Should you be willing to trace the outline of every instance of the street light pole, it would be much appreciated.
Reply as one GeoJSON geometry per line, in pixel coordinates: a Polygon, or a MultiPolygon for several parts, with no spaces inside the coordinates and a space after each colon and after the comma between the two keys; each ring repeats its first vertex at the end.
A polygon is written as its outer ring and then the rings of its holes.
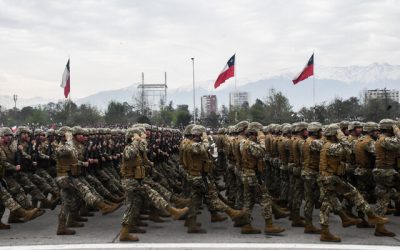
{"type": "Polygon", "coordinates": [[[194,59],[192,56],[191,61],[192,59],[192,63],[193,79],[193,124],[196,124],[196,112],[195,97],[196,99],[195,94],[195,76],[194,63],[194,59]]]}

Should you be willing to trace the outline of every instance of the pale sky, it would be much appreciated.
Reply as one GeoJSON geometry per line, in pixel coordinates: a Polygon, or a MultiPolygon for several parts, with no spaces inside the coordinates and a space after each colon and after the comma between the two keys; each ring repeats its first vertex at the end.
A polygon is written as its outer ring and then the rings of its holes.
{"type": "Polygon", "coordinates": [[[66,61],[71,57],[71,93],[73,98],[83,97],[104,90],[117,89],[141,81],[141,71],[145,73],[145,83],[159,83],[163,81],[164,71],[168,71],[168,82],[170,89],[192,84],[192,66],[190,58],[195,57],[196,81],[201,82],[216,79],[227,60],[236,52],[237,80],[239,84],[258,79],[285,68],[299,72],[315,50],[315,64],[330,66],[365,65],[375,62],[400,63],[400,2],[393,0],[324,0],[304,1],[232,0],[224,1],[188,0],[130,1],[96,0],[90,1],[0,0],[0,95],[10,95],[17,93],[21,98],[40,97],[61,99],[64,93],[59,86],[66,61]]]}

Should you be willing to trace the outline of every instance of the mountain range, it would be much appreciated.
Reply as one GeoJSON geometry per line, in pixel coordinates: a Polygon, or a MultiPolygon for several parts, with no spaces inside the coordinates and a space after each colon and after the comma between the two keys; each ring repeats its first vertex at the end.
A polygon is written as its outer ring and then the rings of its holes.
{"type": "MultiPolygon", "coordinates": [[[[386,88],[398,90],[400,85],[400,65],[392,65],[385,63],[375,63],[365,66],[329,67],[320,65],[315,68],[316,75],[294,86],[290,80],[299,72],[293,72],[284,69],[274,74],[265,75],[262,79],[250,81],[236,87],[238,91],[245,91],[249,92],[249,101],[251,105],[257,98],[263,100],[268,96],[269,89],[273,88],[283,93],[289,100],[294,109],[297,110],[304,106],[308,107],[313,105],[313,82],[315,82],[315,103],[331,102],[336,97],[343,98],[347,98],[352,96],[361,97],[362,92],[368,89],[386,88]]],[[[73,101],[79,104],[90,104],[96,106],[101,110],[105,110],[109,102],[113,100],[123,102],[133,103],[135,98],[139,93],[136,85],[132,85],[119,89],[99,92],[73,101]]],[[[234,91],[233,80],[224,84],[217,90],[212,89],[213,80],[196,83],[196,106],[200,108],[200,96],[205,95],[216,94],[218,101],[218,106],[229,104],[229,92],[234,91]]],[[[191,110],[193,105],[193,94],[191,86],[187,86],[176,89],[172,88],[167,90],[167,102],[172,101],[174,105],[181,104],[188,104],[191,110]]],[[[50,101],[56,101],[38,97],[27,99],[18,99],[18,106],[28,106],[44,104],[50,101]]],[[[0,95],[0,105],[7,108],[14,107],[13,96],[8,96],[0,95]]]]}

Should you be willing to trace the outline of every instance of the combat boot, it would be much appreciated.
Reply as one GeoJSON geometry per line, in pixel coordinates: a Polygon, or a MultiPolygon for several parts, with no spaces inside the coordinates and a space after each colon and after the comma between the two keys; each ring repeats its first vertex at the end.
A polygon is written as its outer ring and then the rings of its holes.
{"type": "Polygon", "coordinates": [[[9,215],[8,222],[9,223],[22,223],[26,222],[24,220],[17,217],[15,213],[16,212],[12,212],[12,210],[9,215]]]}
{"type": "Polygon", "coordinates": [[[159,215],[157,209],[156,211],[155,209],[151,211],[149,215],[148,220],[158,223],[161,223],[166,222],[162,219],[161,219],[159,215]]]}
{"type": "Polygon", "coordinates": [[[384,227],[384,224],[376,224],[376,227],[374,235],[377,236],[393,237],[397,235],[395,233],[388,230],[384,227]]]}
{"type": "Polygon", "coordinates": [[[57,230],[57,235],[74,235],[76,233],[75,230],[69,229],[66,227],[66,219],[60,219],[59,217],[59,222],[57,230]]]}
{"type": "Polygon", "coordinates": [[[163,218],[167,218],[171,217],[171,214],[164,209],[160,209],[159,211],[158,209],[158,215],[163,218]]]}
{"type": "Polygon", "coordinates": [[[309,234],[320,234],[321,232],[321,230],[317,228],[313,225],[311,220],[308,220],[306,219],[304,230],[304,233],[309,234]]]}
{"type": "Polygon", "coordinates": [[[299,213],[299,211],[296,211],[292,210],[292,222],[291,226],[294,227],[305,227],[305,222],[301,217],[299,213]]]}
{"type": "Polygon", "coordinates": [[[331,234],[329,230],[329,226],[325,225],[322,225],[320,240],[320,241],[333,242],[341,242],[341,238],[337,236],[331,234]]]}
{"type": "Polygon", "coordinates": [[[337,214],[340,216],[342,223],[342,227],[348,227],[354,225],[356,225],[362,223],[362,220],[359,218],[354,219],[349,217],[344,210],[342,210],[337,214]]]}
{"type": "Polygon", "coordinates": [[[368,212],[370,213],[367,213],[368,221],[371,224],[385,224],[389,222],[388,218],[379,216],[372,212],[368,212]]]}
{"type": "Polygon", "coordinates": [[[244,215],[246,216],[240,217],[234,220],[234,227],[242,227],[246,225],[247,224],[248,224],[249,219],[247,215],[248,214],[244,215]]]}
{"type": "Polygon", "coordinates": [[[290,214],[290,212],[288,211],[283,210],[283,209],[276,204],[277,203],[272,202],[272,209],[274,216],[275,219],[285,218],[289,216],[290,214]]]}
{"type": "Polygon", "coordinates": [[[285,229],[278,226],[274,225],[272,219],[266,219],[265,222],[265,227],[264,232],[267,234],[277,234],[282,232],[286,230],[285,229]]]}
{"type": "Polygon", "coordinates": [[[118,204],[108,205],[101,201],[96,203],[95,202],[95,206],[102,212],[102,215],[106,215],[113,212],[122,206],[122,204],[118,204]]]}
{"type": "Polygon", "coordinates": [[[244,216],[245,214],[246,216],[246,212],[243,210],[236,210],[229,207],[228,208],[225,212],[232,220],[235,220],[244,216]]]}
{"type": "Polygon", "coordinates": [[[196,221],[196,216],[192,216],[194,217],[190,217],[187,219],[188,223],[187,222],[188,226],[187,233],[189,233],[204,234],[208,232],[204,229],[203,229],[199,227],[196,221]]]}
{"type": "Polygon", "coordinates": [[[169,206],[166,208],[168,212],[169,212],[174,220],[177,220],[187,214],[187,213],[189,209],[188,207],[182,208],[183,209],[176,208],[169,206]]]}
{"type": "Polygon", "coordinates": [[[84,224],[78,221],[77,218],[77,212],[73,212],[75,213],[70,213],[67,221],[67,227],[76,228],[80,227],[84,227],[84,224]]]}
{"type": "MultiPolygon", "coordinates": [[[[139,241],[139,238],[136,236],[129,234],[129,227],[127,225],[123,225],[121,231],[120,230],[120,235],[119,240],[122,241],[134,242],[139,241]]],[[[100,210],[102,210],[101,207],[100,210]]]]}
{"type": "Polygon", "coordinates": [[[82,205],[79,212],[80,216],[91,217],[95,216],[94,215],[94,213],[89,212],[89,208],[88,210],[87,206],[84,205],[83,207],[82,205]]]}
{"type": "Polygon", "coordinates": [[[6,224],[5,224],[0,221],[0,230],[6,230],[11,228],[10,225],[6,224]]]}
{"type": "Polygon", "coordinates": [[[142,234],[146,233],[146,230],[141,228],[137,226],[132,225],[132,226],[129,227],[129,233],[135,233],[142,234]]]}
{"type": "Polygon", "coordinates": [[[218,212],[214,211],[212,212],[211,213],[211,222],[213,223],[217,222],[221,222],[227,220],[227,217],[224,216],[219,214],[218,212]]]}
{"type": "Polygon", "coordinates": [[[173,202],[177,208],[182,208],[188,206],[189,206],[191,200],[187,198],[183,198],[173,195],[171,198],[171,202],[173,202]]]}
{"type": "Polygon", "coordinates": [[[248,223],[242,227],[241,230],[241,234],[260,234],[261,232],[261,230],[259,229],[253,228],[251,224],[249,223],[248,223]]]}
{"type": "Polygon", "coordinates": [[[22,208],[19,208],[13,212],[14,216],[16,216],[16,218],[22,218],[24,222],[35,219],[43,214],[44,214],[44,210],[39,210],[38,208],[34,208],[29,210],[26,210],[22,208]]]}

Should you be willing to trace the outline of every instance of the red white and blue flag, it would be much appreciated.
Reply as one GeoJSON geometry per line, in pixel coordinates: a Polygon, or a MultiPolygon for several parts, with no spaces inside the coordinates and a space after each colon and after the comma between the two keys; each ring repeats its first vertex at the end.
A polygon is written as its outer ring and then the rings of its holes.
{"type": "Polygon", "coordinates": [[[65,98],[67,98],[70,92],[70,60],[67,61],[66,67],[63,73],[61,87],[64,88],[64,94],[65,98]]]}
{"type": "Polygon", "coordinates": [[[221,73],[219,75],[217,79],[214,84],[214,88],[216,89],[217,88],[228,79],[234,76],[235,59],[235,55],[233,55],[228,61],[221,73]]]}
{"type": "Polygon", "coordinates": [[[296,78],[292,80],[293,84],[297,84],[299,82],[304,80],[313,75],[314,75],[314,53],[313,53],[304,69],[303,70],[296,78]]]}

